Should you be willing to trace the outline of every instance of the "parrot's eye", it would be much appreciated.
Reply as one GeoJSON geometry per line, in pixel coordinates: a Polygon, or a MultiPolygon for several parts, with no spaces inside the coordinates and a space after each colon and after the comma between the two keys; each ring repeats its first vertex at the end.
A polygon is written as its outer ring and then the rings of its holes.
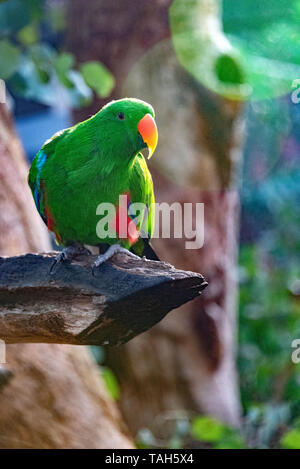
{"type": "Polygon", "coordinates": [[[125,116],[123,112],[119,112],[118,115],[118,119],[120,120],[124,120],[125,118],[125,116]]]}

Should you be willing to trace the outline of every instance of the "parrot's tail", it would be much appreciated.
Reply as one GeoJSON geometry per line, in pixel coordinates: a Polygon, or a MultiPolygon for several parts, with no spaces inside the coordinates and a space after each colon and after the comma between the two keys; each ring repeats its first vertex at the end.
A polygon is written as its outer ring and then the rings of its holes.
{"type": "MultiPolygon", "coordinates": [[[[159,257],[157,255],[152,247],[148,238],[140,238],[140,240],[138,240],[143,242],[143,247],[141,255],[141,257],[144,256],[148,259],[151,260],[160,261],[159,257]]],[[[130,251],[136,254],[140,255],[139,251],[138,253],[135,245],[131,247],[130,251]]]]}

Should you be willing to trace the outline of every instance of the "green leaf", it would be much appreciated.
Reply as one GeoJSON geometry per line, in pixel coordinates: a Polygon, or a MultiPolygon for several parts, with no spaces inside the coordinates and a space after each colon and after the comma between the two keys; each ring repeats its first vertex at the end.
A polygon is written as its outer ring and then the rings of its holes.
{"type": "Polygon", "coordinates": [[[31,24],[26,26],[19,31],[17,35],[18,39],[22,44],[26,45],[30,45],[35,43],[39,39],[39,35],[38,30],[35,24],[31,24]]]}
{"type": "Polygon", "coordinates": [[[59,54],[58,54],[56,58],[55,59],[55,65],[56,69],[62,71],[66,72],[68,70],[73,67],[75,60],[73,54],[67,52],[63,52],[59,54]]]}
{"type": "Polygon", "coordinates": [[[19,49],[6,40],[2,40],[0,43],[0,78],[6,80],[17,70],[19,62],[20,57],[20,53],[19,49]]]}
{"type": "Polygon", "coordinates": [[[81,65],[80,70],[83,77],[88,86],[92,88],[97,94],[101,98],[109,96],[111,92],[115,85],[115,81],[113,76],[105,66],[96,61],[91,61],[85,63],[81,65]]]}
{"type": "Polygon", "coordinates": [[[109,393],[114,400],[115,400],[119,399],[120,395],[120,391],[118,383],[116,378],[112,370],[106,367],[101,367],[101,374],[106,386],[109,393]]]}
{"type": "Polygon", "coordinates": [[[281,446],[285,449],[300,449],[300,430],[293,429],[295,430],[291,430],[284,435],[281,439],[280,442],[281,442],[281,446]]]}
{"type": "Polygon", "coordinates": [[[219,80],[225,83],[237,84],[241,84],[245,81],[243,72],[238,62],[231,56],[226,54],[223,54],[218,57],[215,65],[215,69],[217,76],[219,80]]]}
{"type": "Polygon", "coordinates": [[[227,427],[222,423],[211,417],[202,416],[197,418],[192,422],[191,429],[191,435],[196,439],[205,442],[216,442],[220,440],[225,433],[227,427]]]}
{"type": "Polygon", "coordinates": [[[54,67],[56,71],[59,81],[66,87],[70,87],[74,86],[73,84],[68,77],[67,74],[74,64],[75,60],[73,54],[65,52],[61,52],[63,53],[58,54],[54,62],[54,67]]]}

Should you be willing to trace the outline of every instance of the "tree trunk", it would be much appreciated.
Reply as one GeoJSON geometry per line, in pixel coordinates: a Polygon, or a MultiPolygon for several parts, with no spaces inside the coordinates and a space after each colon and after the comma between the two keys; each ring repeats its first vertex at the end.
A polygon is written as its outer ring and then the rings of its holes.
{"type": "MultiPolygon", "coordinates": [[[[1,368],[0,385],[0,448],[131,448],[133,445],[127,434],[114,402],[109,397],[100,379],[98,370],[86,348],[73,346],[25,344],[27,345],[8,345],[6,353],[6,364],[1,368]]],[[[26,180],[28,170],[20,143],[16,136],[12,121],[4,105],[0,106],[0,255],[16,255],[39,250],[49,251],[50,247],[48,235],[36,211],[26,180]]]]}
{"type": "MultiPolygon", "coordinates": [[[[130,2],[130,7],[120,0],[112,2],[102,0],[82,2],[75,0],[69,3],[70,23],[67,47],[73,49],[80,61],[95,59],[102,61],[113,73],[117,81],[113,97],[133,96],[146,100],[154,106],[159,133],[159,143],[151,165],[157,202],[205,203],[205,242],[203,248],[195,250],[185,250],[185,239],[159,239],[154,241],[154,246],[161,259],[173,264],[178,268],[202,272],[209,284],[202,297],[173,312],[153,329],[133,340],[121,349],[111,349],[108,362],[119,378],[121,385],[121,407],[125,420],[134,434],[142,427],[155,428],[156,419],[172,411],[185,410],[189,412],[211,414],[233,425],[239,425],[240,405],[235,363],[236,321],[236,264],[239,206],[238,193],[233,183],[241,144],[240,107],[237,103],[217,96],[204,87],[179,64],[171,42],[168,21],[168,7],[171,2],[163,0],[130,2]]],[[[201,28],[210,15],[215,20],[216,30],[207,30],[213,42],[215,32],[219,33],[217,2],[209,0],[197,2],[202,6],[195,19],[201,28]]],[[[91,108],[77,113],[75,119],[82,118],[96,112],[103,103],[97,99],[91,108]]]]}

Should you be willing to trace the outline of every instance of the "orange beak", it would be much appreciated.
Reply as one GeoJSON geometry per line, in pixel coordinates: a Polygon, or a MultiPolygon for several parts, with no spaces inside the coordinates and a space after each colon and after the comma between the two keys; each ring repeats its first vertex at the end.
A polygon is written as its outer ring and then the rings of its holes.
{"type": "Polygon", "coordinates": [[[137,127],[139,132],[147,146],[149,150],[148,160],[149,159],[150,159],[155,150],[157,143],[158,139],[158,135],[157,128],[155,121],[151,115],[150,114],[146,114],[139,122],[137,127]]]}

